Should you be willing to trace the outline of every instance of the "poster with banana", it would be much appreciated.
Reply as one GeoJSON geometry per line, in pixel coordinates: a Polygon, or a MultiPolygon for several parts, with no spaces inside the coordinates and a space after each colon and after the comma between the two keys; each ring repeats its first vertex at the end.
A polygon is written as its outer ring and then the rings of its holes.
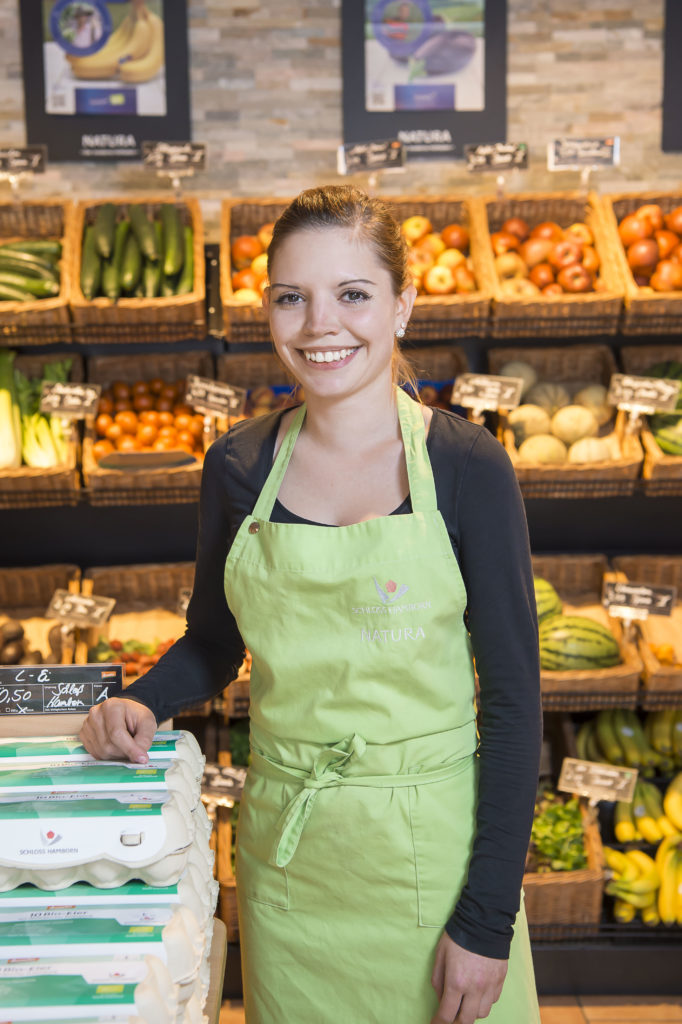
{"type": "Polygon", "coordinates": [[[43,50],[45,74],[45,112],[51,114],[105,116],[109,115],[166,116],[166,98],[163,0],[43,0],[43,50]]]}

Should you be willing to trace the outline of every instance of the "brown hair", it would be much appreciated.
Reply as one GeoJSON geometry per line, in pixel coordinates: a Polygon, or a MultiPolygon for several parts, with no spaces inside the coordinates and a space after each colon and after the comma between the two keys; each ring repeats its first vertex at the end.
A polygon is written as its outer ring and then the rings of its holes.
{"type": "MultiPolygon", "coordinates": [[[[407,260],[407,246],[400,227],[386,203],[378,199],[370,197],[361,190],[349,185],[328,185],[304,190],[293,200],[276,221],[268,251],[268,275],[275,254],[287,237],[302,229],[329,227],[344,228],[358,234],[372,245],[377,256],[390,275],[395,296],[399,296],[412,282],[407,260]]],[[[392,363],[393,378],[396,383],[407,383],[416,395],[417,391],[415,376],[410,364],[395,341],[392,363]]]]}

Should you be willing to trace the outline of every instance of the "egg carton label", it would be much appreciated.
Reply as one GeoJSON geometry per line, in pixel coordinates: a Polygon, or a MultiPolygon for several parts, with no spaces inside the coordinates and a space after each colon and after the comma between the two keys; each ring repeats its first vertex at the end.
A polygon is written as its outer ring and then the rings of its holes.
{"type": "Polygon", "coordinates": [[[113,912],[112,907],[34,908],[27,908],[11,910],[0,910],[0,924],[24,921],[111,920],[120,925],[130,926],[142,924],[165,925],[170,921],[173,915],[173,908],[160,906],[124,909],[113,912]]]}

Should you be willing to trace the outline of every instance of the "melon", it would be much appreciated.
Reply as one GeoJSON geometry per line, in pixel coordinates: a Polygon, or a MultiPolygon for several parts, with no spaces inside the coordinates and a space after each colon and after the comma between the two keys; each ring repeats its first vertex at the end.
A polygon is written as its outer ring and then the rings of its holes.
{"type": "Polygon", "coordinates": [[[599,426],[603,426],[611,420],[614,414],[614,408],[606,402],[606,397],[608,392],[605,386],[598,384],[593,384],[581,389],[574,394],[573,400],[574,404],[586,407],[592,411],[596,418],[599,426]]]}
{"type": "Polygon", "coordinates": [[[511,360],[503,365],[500,371],[500,376],[517,377],[522,378],[524,382],[521,395],[522,399],[530,388],[537,382],[538,376],[536,371],[533,366],[526,362],[519,360],[511,360]]]}
{"type": "Polygon", "coordinates": [[[566,444],[570,444],[587,437],[592,437],[597,434],[599,426],[596,417],[592,411],[581,405],[567,405],[557,410],[551,421],[551,432],[566,444]]]}
{"type": "MultiPolygon", "coordinates": [[[[656,363],[643,372],[645,376],[649,376],[682,381],[682,362],[674,360],[670,360],[656,363]]],[[[682,410],[682,387],[681,388],[675,408],[682,410]]]]}
{"type": "Polygon", "coordinates": [[[550,417],[547,412],[539,406],[523,404],[510,411],[508,418],[508,422],[513,432],[516,445],[518,446],[528,437],[538,434],[549,434],[551,425],[550,417]]]}
{"type": "Polygon", "coordinates": [[[560,408],[570,403],[570,396],[568,391],[562,384],[549,382],[538,382],[529,390],[525,397],[527,402],[533,404],[538,405],[545,409],[551,417],[560,408]]]}
{"type": "Polygon", "coordinates": [[[538,621],[541,622],[548,617],[553,616],[560,615],[563,607],[561,599],[552,584],[548,581],[540,577],[534,577],[534,587],[538,621]]]}
{"type": "Polygon", "coordinates": [[[589,617],[576,615],[556,615],[543,620],[539,628],[540,661],[542,669],[552,671],[564,671],[609,668],[622,662],[618,642],[610,630],[605,626],[589,617]]]}
{"type": "Polygon", "coordinates": [[[682,417],[666,414],[656,414],[650,418],[650,425],[654,439],[664,453],[675,456],[682,456],[682,417]]]}
{"type": "Polygon", "coordinates": [[[567,448],[561,440],[550,434],[538,434],[527,438],[518,449],[518,456],[520,460],[533,463],[552,464],[561,464],[565,462],[567,457],[567,448]]]}
{"type": "Polygon", "coordinates": [[[577,464],[594,463],[607,461],[611,461],[613,457],[609,443],[605,439],[591,437],[581,439],[575,442],[569,447],[568,454],[568,462],[577,464]]]}

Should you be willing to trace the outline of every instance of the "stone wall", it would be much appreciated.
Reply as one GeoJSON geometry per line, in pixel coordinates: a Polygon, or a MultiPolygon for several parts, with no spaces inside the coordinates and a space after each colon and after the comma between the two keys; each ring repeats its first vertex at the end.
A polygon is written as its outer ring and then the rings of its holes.
{"type": "MultiPolygon", "coordinates": [[[[210,169],[187,188],[202,200],[210,236],[216,237],[220,199],[223,195],[291,195],[307,185],[336,180],[336,149],[341,140],[340,0],[189,0],[190,66],[193,137],[208,144],[210,169]]],[[[660,152],[661,124],[663,0],[582,0],[580,5],[560,0],[508,0],[508,138],[530,144],[531,170],[509,176],[508,190],[553,190],[576,187],[579,176],[570,173],[550,174],[546,169],[546,142],[559,135],[598,136],[614,133],[621,135],[622,166],[599,175],[596,184],[601,191],[681,188],[682,155],[660,152]]],[[[157,186],[138,166],[123,164],[55,164],[27,190],[27,195],[108,195],[157,186]]],[[[0,0],[0,144],[24,142],[23,99],[17,0],[0,0]]],[[[405,174],[388,178],[382,192],[488,192],[493,181],[469,176],[460,162],[411,162],[405,174]]]]}

